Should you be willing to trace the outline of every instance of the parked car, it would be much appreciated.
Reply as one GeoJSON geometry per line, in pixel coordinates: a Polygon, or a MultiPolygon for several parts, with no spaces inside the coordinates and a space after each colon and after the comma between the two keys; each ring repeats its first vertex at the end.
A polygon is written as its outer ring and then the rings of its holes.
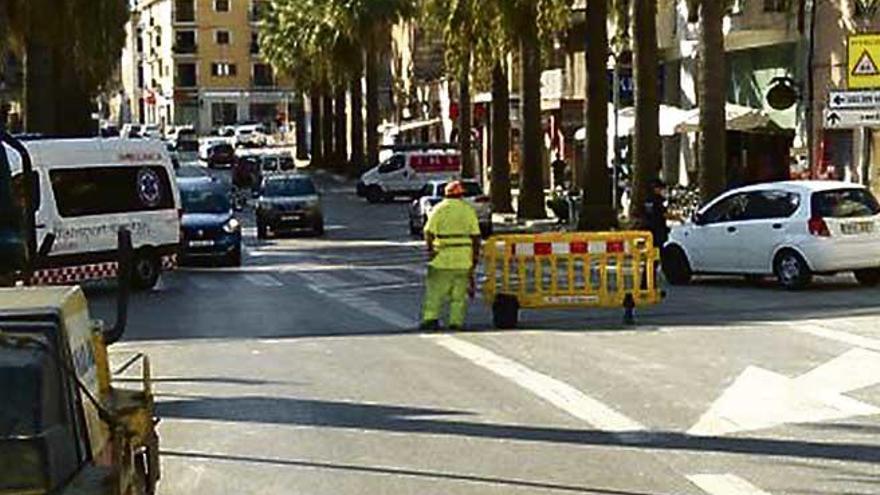
{"type": "Polygon", "coordinates": [[[128,139],[135,139],[143,137],[142,134],[142,129],[141,125],[137,124],[124,124],[120,131],[120,137],[128,139]]]}
{"type": "Polygon", "coordinates": [[[221,166],[230,167],[236,162],[235,149],[230,143],[220,142],[212,145],[207,148],[207,164],[209,168],[216,168],[221,166]]]}
{"type": "Polygon", "coordinates": [[[781,286],[788,289],[799,289],[809,285],[814,274],[829,274],[852,271],[861,285],[872,286],[880,285],[880,205],[868,189],[860,185],[833,181],[790,181],[761,184],[732,190],[720,196],[698,211],[690,221],[672,229],[670,239],[663,248],[663,272],[672,284],[686,284],[694,274],[742,274],[752,278],[774,275],[781,286]]]}
{"type": "MultiPolygon", "coordinates": [[[[444,199],[445,187],[448,181],[442,180],[432,180],[427,183],[418,194],[417,198],[411,203],[409,210],[409,227],[412,235],[421,235],[432,209],[444,199]]],[[[476,180],[462,180],[465,190],[465,200],[474,207],[478,216],[482,235],[486,237],[490,236],[492,232],[492,210],[489,198],[485,195],[481,186],[476,180]]]]}
{"type": "Polygon", "coordinates": [[[324,221],[319,193],[314,183],[310,177],[299,174],[280,174],[265,177],[261,186],[256,211],[258,238],[263,239],[267,237],[270,230],[274,233],[285,231],[304,229],[310,229],[316,236],[324,235],[324,221]]]}
{"type": "Polygon", "coordinates": [[[235,127],[234,133],[236,146],[245,147],[259,147],[267,145],[267,137],[264,128],[261,124],[244,124],[235,127]]]}
{"type": "Polygon", "coordinates": [[[204,259],[221,260],[232,266],[239,266],[241,262],[241,245],[242,239],[240,222],[236,219],[227,188],[213,181],[195,180],[180,180],[179,184],[183,214],[181,218],[181,255],[183,260],[204,259]]]}
{"type": "Polygon", "coordinates": [[[180,167],[175,170],[175,174],[178,181],[183,180],[200,179],[213,181],[214,179],[207,170],[206,168],[192,163],[183,163],[180,167]]]}

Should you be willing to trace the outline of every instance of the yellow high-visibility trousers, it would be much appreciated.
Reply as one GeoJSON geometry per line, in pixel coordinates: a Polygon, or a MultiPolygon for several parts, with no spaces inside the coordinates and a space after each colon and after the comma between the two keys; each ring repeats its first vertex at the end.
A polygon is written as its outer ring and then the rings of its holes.
{"type": "Polygon", "coordinates": [[[469,270],[458,270],[438,269],[429,266],[424,299],[422,321],[427,322],[439,320],[444,305],[448,302],[449,306],[449,318],[447,322],[449,326],[463,326],[466,317],[468,292],[470,281],[469,270]]]}

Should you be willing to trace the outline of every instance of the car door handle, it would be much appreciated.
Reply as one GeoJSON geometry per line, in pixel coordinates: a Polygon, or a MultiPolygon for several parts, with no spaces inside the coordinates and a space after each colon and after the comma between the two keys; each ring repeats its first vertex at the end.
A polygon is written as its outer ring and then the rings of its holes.
{"type": "Polygon", "coordinates": [[[776,223],[772,225],[773,230],[774,229],[779,230],[783,228],[783,225],[779,223],[776,223]]]}
{"type": "Polygon", "coordinates": [[[727,228],[727,232],[732,233],[736,232],[736,227],[730,226],[728,227],[727,228]]]}
{"type": "Polygon", "coordinates": [[[45,228],[48,226],[45,224],[37,224],[33,227],[38,228],[45,228]]]}

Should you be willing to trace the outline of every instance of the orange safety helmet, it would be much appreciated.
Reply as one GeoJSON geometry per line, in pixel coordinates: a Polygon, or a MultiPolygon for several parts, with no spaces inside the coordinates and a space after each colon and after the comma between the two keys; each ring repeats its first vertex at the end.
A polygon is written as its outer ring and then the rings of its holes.
{"type": "Polygon", "coordinates": [[[460,198],[464,196],[464,187],[461,181],[456,180],[450,182],[446,184],[444,192],[446,198],[460,198]]]}

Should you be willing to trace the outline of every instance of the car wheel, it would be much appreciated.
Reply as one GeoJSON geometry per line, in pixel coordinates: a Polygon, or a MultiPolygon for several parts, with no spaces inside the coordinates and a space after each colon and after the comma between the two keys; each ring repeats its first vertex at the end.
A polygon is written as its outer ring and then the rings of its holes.
{"type": "Polygon", "coordinates": [[[367,201],[371,203],[379,203],[385,200],[385,194],[379,186],[374,185],[368,187],[365,194],[367,201]]]}
{"type": "Polygon", "coordinates": [[[138,290],[148,290],[154,287],[158,281],[161,271],[159,259],[152,251],[141,251],[136,254],[133,264],[131,283],[134,288],[138,290]]]}
{"type": "Polygon", "coordinates": [[[518,299],[514,296],[505,294],[499,294],[495,299],[492,306],[493,316],[493,322],[496,328],[505,329],[514,329],[518,325],[519,307],[518,299]]]}
{"type": "Polygon", "coordinates": [[[263,223],[259,221],[258,220],[257,227],[257,238],[260,240],[266,239],[268,236],[268,230],[267,226],[263,223]]]}
{"type": "Polygon", "coordinates": [[[784,288],[790,290],[797,290],[805,288],[812,281],[812,274],[808,266],[802,256],[793,250],[786,250],[777,255],[774,265],[774,271],[779,285],[784,288]]]}
{"type": "Polygon", "coordinates": [[[880,268],[872,268],[868,269],[855,270],[854,274],[860,285],[867,287],[875,287],[880,285],[880,268]]]}
{"type": "Polygon", "coordinates": [[[663,248],[661,252],[662,271],[668,282],[672,285],[686,285],[691,281],[693,273],[687,256],[681,248],[673,245],[663,248]]]}
{"type": "Polygon", "coordinates": [[[234,267],[240,267],[242,264],[242,256],[241,247],[238,247],[228,256],[227,261],[228,265],[234,267]]]}

